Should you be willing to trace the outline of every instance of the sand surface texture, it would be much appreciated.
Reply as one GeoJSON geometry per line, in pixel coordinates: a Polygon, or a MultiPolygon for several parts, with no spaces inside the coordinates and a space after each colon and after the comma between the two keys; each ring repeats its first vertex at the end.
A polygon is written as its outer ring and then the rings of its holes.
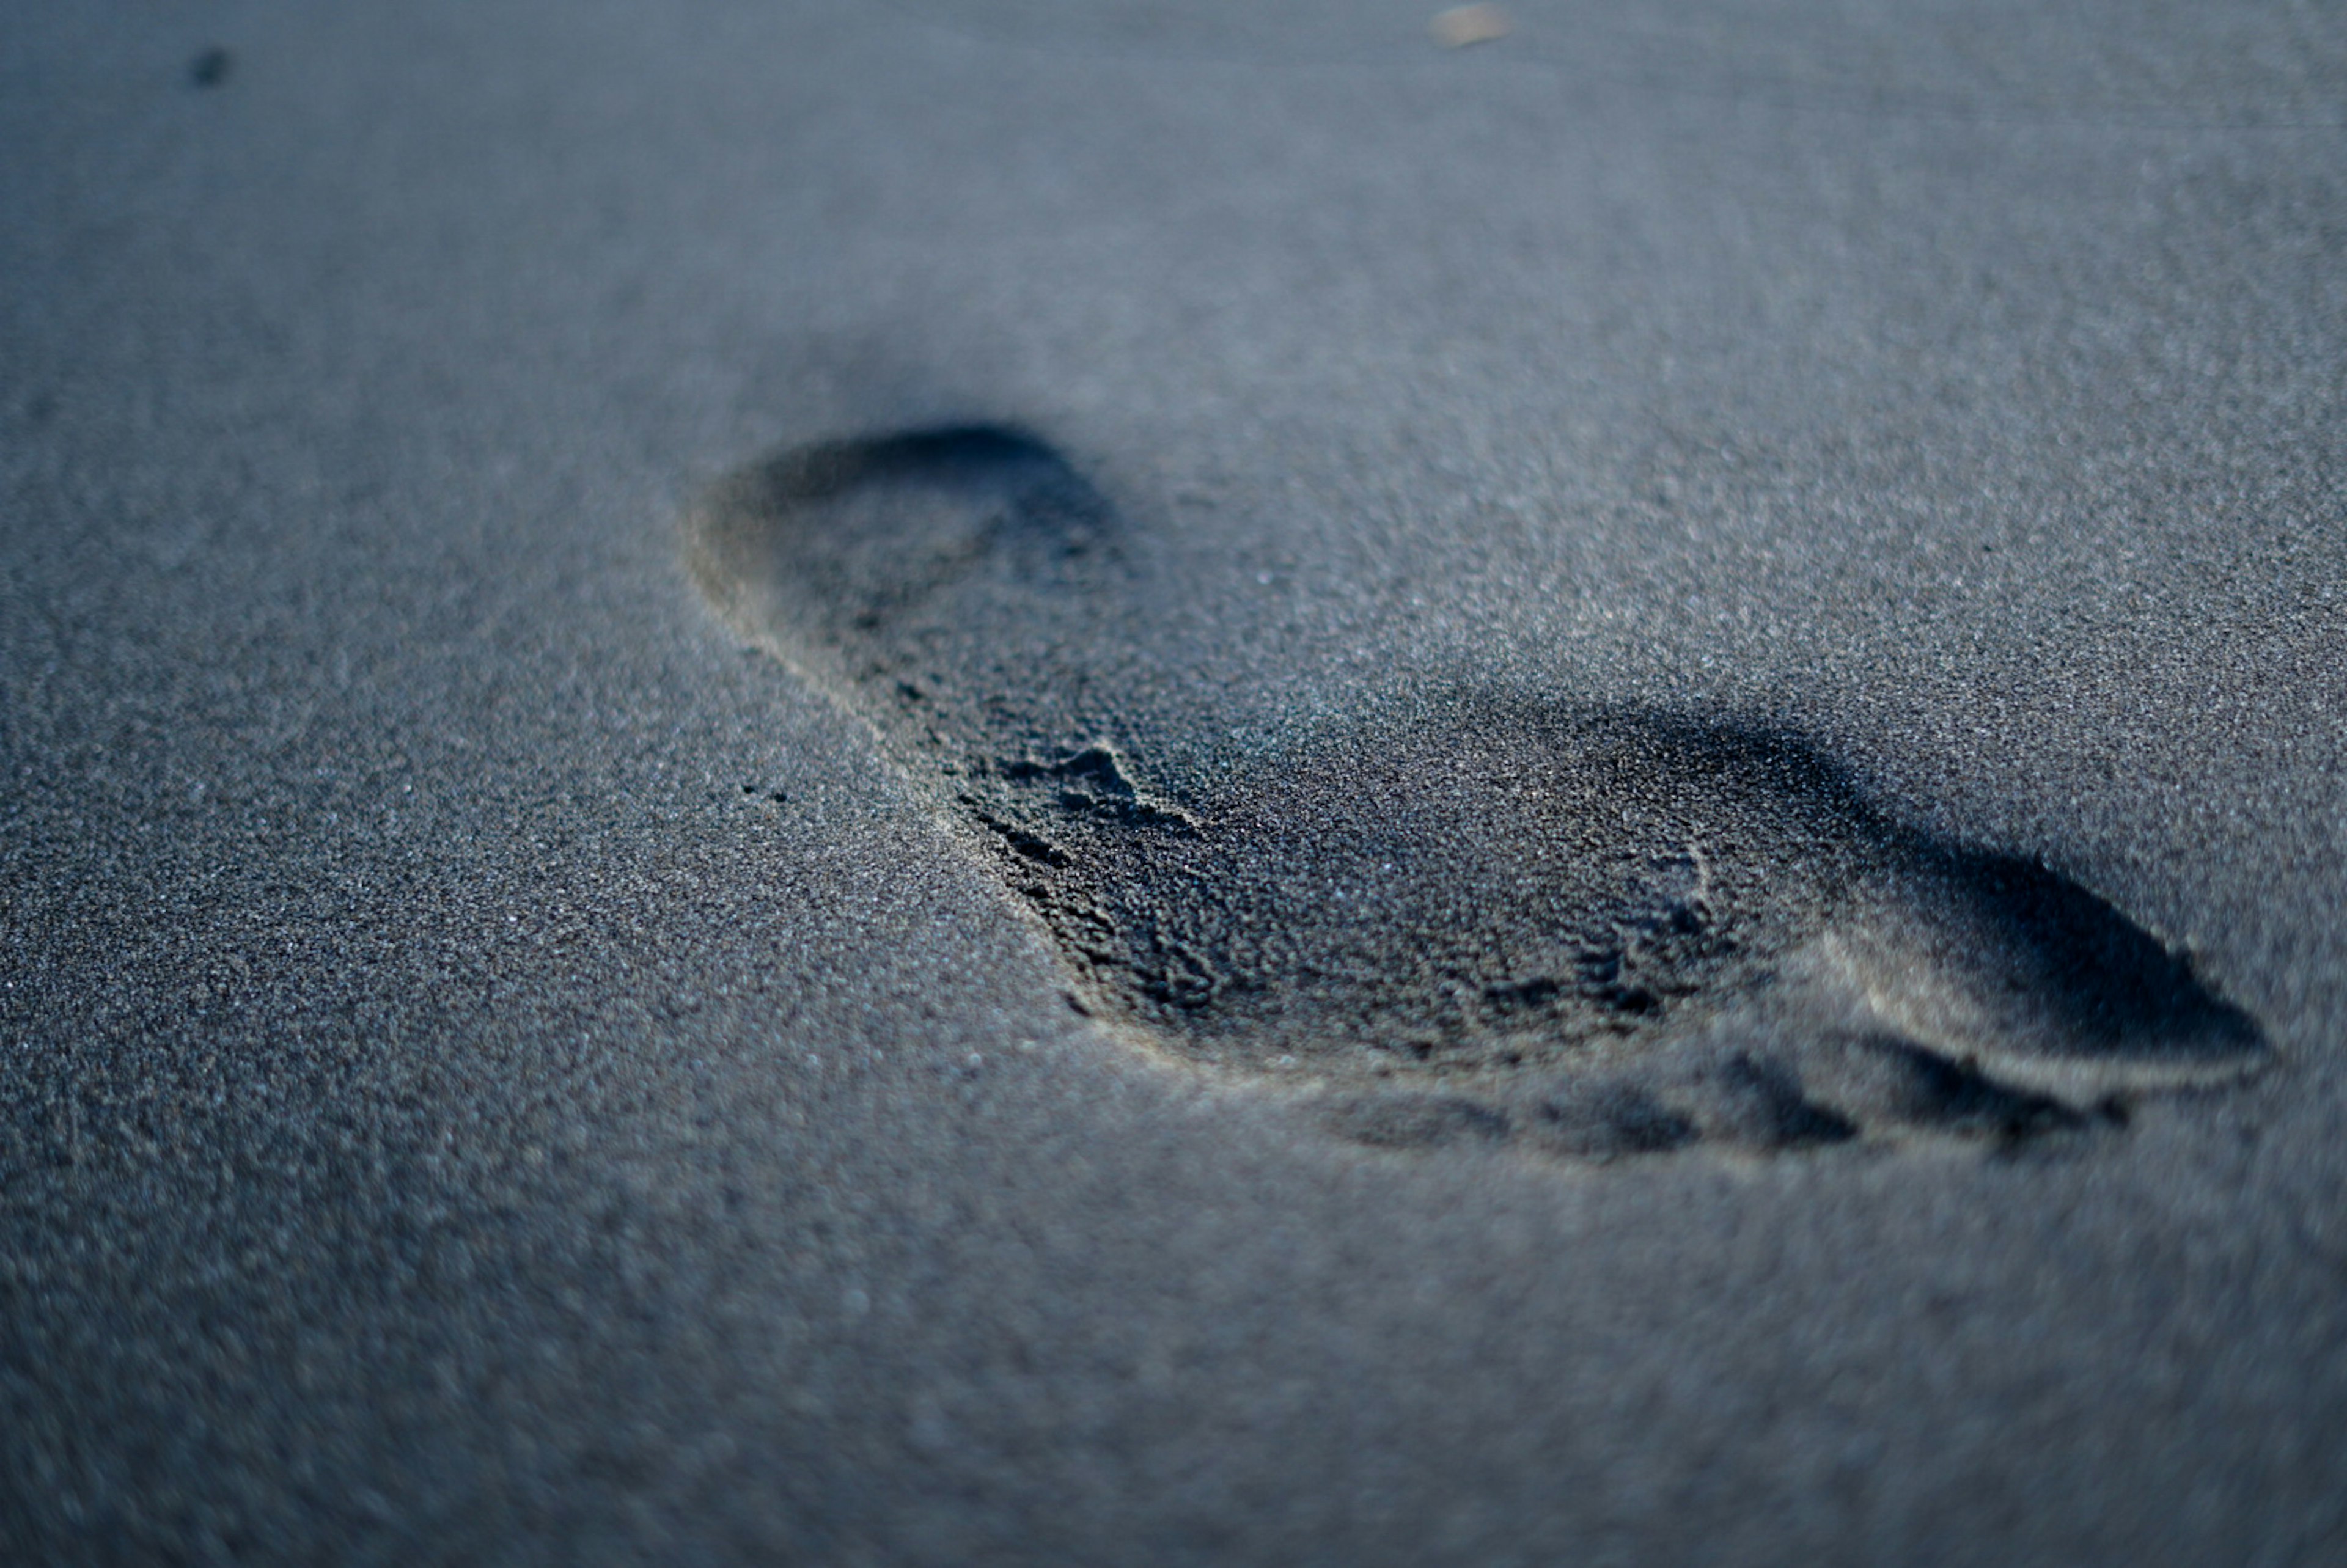
{"type": "Polygon", "coordinates": [[[12,1562],[2330,1563],[2347,1551],[2347,24],[2329,6],[1750,0],[1624,6],[1023,0],[515,4],[13,6],[0,38],[0,1558],[12,1562]]]}

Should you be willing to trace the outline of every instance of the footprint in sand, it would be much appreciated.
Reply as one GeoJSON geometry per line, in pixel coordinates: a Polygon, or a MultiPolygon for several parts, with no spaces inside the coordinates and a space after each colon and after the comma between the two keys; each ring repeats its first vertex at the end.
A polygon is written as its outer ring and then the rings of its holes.
{"type": "Polygon", "coordinates": [[[1010,428],[971,425],[800,447],[720,483],[687,519],[696,581],[728,623],[864,715],[1048,929],[1067,966],[1071,1002],[1175,1059],[1317,1095],[1332,1128],[1373,1144],[1494,1141],[1601,1160],[1706,1145],[1774,1150],[1945,1136],[2014,1142],[2121,1124],[2136,1095],[2239,1076],[2270,1054],[2258,1023],[2195,977],[2190,962],[2088,890],[2032,862],[1935,838],[1899,821],[1799,738],[1721,722],[1462,691],[1398,717],[1371,712],[1241,761],[1118,710],[1114,693],[1140,654],[1126,630],[1151,585],[1118,510],[1048,445],[1010,428]]]}

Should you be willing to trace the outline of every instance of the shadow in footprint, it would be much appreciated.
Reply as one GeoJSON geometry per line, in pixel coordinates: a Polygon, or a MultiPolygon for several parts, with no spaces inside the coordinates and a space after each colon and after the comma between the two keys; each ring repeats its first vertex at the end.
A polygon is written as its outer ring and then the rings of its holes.
{"type": "Polygon", "coordinates": [[[2038,865],[1936,839],[1888,816],[1802,739],[1703,718],[1542,703],[1476,690],[1303,734],[1238,770],[1128,719],[1115,699],[1138,654],[1128,627],[1151,591],[1116,508],[1044,442],[1011,427],[969,425],[803,447],[719,484],[688,518],[688,555],[699,586],[727,621],[866,716],[1048,927],[1069,968],[1071,1000],[1173,1056],[1216,1070],[1312,1085],[1337,1132],[1380,1146],[1501,1142],[1600,1161],[1712,1145],[1780,1151],[1927,1135],[2014,1141],[2114,1123],[2087,1110],[2129,1093],[2236,1075],[2269,1053],[2261,1030],[2194,976],[2189,962],[2090,891],[2038,865]]]}

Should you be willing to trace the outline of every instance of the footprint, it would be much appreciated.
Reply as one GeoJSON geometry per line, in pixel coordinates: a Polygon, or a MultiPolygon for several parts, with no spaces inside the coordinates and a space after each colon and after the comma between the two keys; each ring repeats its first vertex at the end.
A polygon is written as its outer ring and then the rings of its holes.
{"type": "Polygon", "coordinates": [[[866,717],[1047,927],[1066,963],[1070,1002],[1175,1059],[1314,1094],[1333,1131],[1383,1147],[1501,1143],[1573,1159],[1608,1160],[1708,1146],[1775,1151],[1954,1137],[2005,1144],[2118,1125],[2137,1094],[2232,1079],[2270,1055],[2259,1024],[2195,976],[2190,962],[2090,891],[2034,863],[1937,838],[1896,820],[1800,737],[1723,722],[1464,691],[1307,733],[1240,766],[1117,704],[1144,659],[1130,622],[1151,591],[1140,540],[1102,494],[1048,445],[1012,428],[970,425],[804,446],[720,483],[688,517],[688,559],[699,586],[726,621],[866,717]]]}

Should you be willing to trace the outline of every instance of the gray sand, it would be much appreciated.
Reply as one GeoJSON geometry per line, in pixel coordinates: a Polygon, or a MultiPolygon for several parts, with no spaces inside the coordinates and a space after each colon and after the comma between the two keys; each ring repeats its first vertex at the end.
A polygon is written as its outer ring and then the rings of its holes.
{"type": "Polygon", "coordinates": [[[0,1535],[5,1561],[2326,1563],[2347,1544],[2347,29],[2325,8],[1726,4],[1629,10],[1520,2],[1508,37],[1446,52],[1415,5],[906,0],[883,5],[15,7],[0,39],[0,1535]],[[867,496],[793,491],[712,548],[712,508],[794,453],[956,429],[1025,442],[904,553],[824,554],[867,496]],[[1400,880],[1356,917],[1331,901],[1390,860],[1400,880]]]}

